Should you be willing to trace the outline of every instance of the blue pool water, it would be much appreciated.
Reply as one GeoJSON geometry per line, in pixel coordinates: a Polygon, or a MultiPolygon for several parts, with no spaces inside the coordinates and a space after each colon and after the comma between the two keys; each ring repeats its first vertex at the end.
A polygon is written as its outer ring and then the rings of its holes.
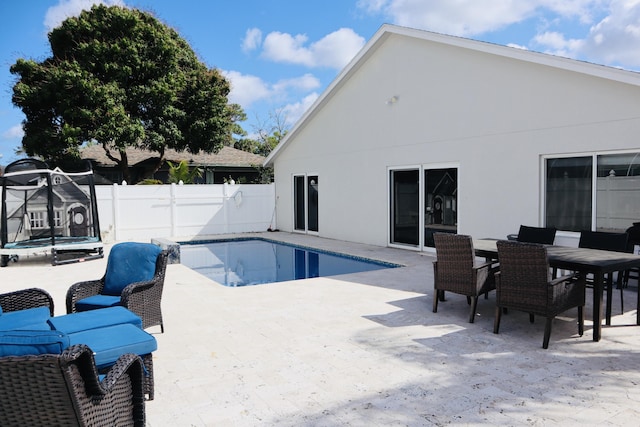
{"type": "Polygon", "coordinates": [[[225,286],[236,287],[316,277],[320,277],[398,267],[398,265],[385,263],[337,254],[261,239],[245,239],[210,242],[188,242],[180,244],[180,256],[182,264],[225,286]]]}

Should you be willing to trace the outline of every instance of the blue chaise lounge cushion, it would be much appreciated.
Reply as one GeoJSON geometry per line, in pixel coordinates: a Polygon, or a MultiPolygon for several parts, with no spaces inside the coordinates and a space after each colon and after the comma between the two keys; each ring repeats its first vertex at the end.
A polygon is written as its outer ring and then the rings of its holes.
{"type": "Polygon", "coordinates": [[[68,334],[120,324],[131,324],[142,329],[142,322],[141,318],[124,307],[116,306],[117,307],[102,308],[89,311],[85,311],[49,318],[47,322],[51,329],[60,331],[68,334]]]}
{"type": "Polygon", "coordinates": [[[50,329],[47,322],[50,316],[50,311],[49,307],[38,307],[34,308],[8,312],[3,312],[0,315],[0,331],[5,331],[21,329],[36,330],[48,330],[50,329]]]}
{"type": "Polygon", "coordinates": [[[137,327],[130,324],[121,324],[97,329],[68,334],[69,338],[71,344],[85,344],[90,347],[94,354],[96,366],[99,368],[112,365],[120,356],[126,353],[132,353],[141,356],[151,353],[157,349],[157,341],[153,336],[137,327]]]}
{"type": "Polygon", "coordinates": [[[0,357],[9,356],[37,355],[44,354],[59,354],[70,345],[70,340],[68,335],[58,331],[30,330],[16,330],[14,331],[4,331],[0,332],[0,357]]]}
{"type": "Polygon", "coordinates": [[[108,295],[117,296],[121,295],[123,289],[129,284],[142,281],[149,281],[154,277],[157,258],[161,251],[160,247],[156,245],[148,243],[130,242],[125,242],[114,245],[110,252],[106,271],[104,288],[102,293],[108,295]]]}

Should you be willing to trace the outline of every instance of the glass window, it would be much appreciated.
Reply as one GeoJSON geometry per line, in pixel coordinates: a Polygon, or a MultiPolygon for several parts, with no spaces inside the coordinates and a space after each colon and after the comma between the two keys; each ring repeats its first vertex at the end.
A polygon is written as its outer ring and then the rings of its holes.
{"type": "Polygon", "coordinates": [[[45,223],[45,212],[41,211],[31,211],[30,213],[29,211],[30,221],[30,225],[32,229],[38,229],[45,228],[46,224],[45,223]]]}
{"type": "Polygon", "coordinates": [[[592,206],[592,168],[593,161],[592,157],[576,157],[574,158],[565,158],[547,159],[546,166],[546,226],[568,231],[591,230],[592,206]]]}
{"type": "Polygon", "coordinates": [[[318,232],[319,228],[318,223],[318,188],[319,182],[317,174],[308,176],[303,175],[293,176],[294,192],[294,229],[299,231],[318,232]]]}
{"type": "Polygon", "coordinates": [[[308,221],[307,226],[308,230],[316,232],[319,230],[318,225],[318,184],[319,186],[318,176],[309,176],[307,180],[308,182],[307,196],[308,200],[307,201],[308,221]]]}
{"type": "Polygon", "coordinates": [[[640,153],[628,153],[624,154],[611,154],[563,158],[551,158],[546,160],[546,192],[545,196],[546,218],[545,226],[553,226],[560,230],[570,231],[595,230],[600,231],[623,232],[639,219],[640,205],[640,153]]]}
{"type": "Polygon", "coordinates": [[[625,154],[599,155],[597,159],[596,204],[596,230],[601,231],[622,232],[631,226],[633,222],[637,222],[640,218],[640,153],[629,153],[625,154]]]}
{"type": "Polygon", "coordinates": [[[306,225],[305,220],[305,207],[304,203],[305,199],[305,188],[304,184],[305,178],[304,176],[294,176],[294,230],[305,230],[306,225]]]}

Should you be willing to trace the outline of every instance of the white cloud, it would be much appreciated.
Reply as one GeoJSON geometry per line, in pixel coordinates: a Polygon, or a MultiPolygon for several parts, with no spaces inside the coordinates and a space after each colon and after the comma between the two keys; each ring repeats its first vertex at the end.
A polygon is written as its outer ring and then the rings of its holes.
{"type": "Polygon", "coordinates": [[[437,0],[359,0],[356,5],[370,14],[382,14],[394,24],[459,36],[470,36],[501,29],[512,24],[523,21],[546,11],[564,17],[575,17],[584,23],[592,22],[594,10],[600,10],[605,0],[437,0]]]}
{"type": "Polygon", "coordinates": [[[229,96],[229,102],[240,104],[243,108],[247,108],[255,102],[269,97],[271,93],[269,86],[260,78],[256,76],[244,74],[236,71],[222,71],[223,75],[230,81],[231,89],[229,96]]]}
{"type": "Polygon", "coordinates": [[[387,21],[395,24],[448,34],[470,37],[500,30],[530,19],[538,20],[539,33],[531,38],[531,45],[525,48],[534,48],[553,54],[631,69],[638,69],[640,65],[640,51],[637,47],[640,43],[640,0],[429,0],[358,0],[357,7],[367,13],[384,16],[387,21]]]}
{"type": "Polygon", "coordinates": [[[284,79],[279,81],[272,86],[275,92],[281,93],[291,88],[300,91],[307,91],[317,89],[320,85],[320,81],[316,77],[308,73],[300,77],[289,79],[284,79]]]}
{"type": "Polygon", "coordinates": [[[319,93],[314,92],[304,97],[301,101],[295,103],[286,105],[282,110],[284,114],[286,124],[290,126],[296,123],[300,118],[313,104],[319,96],[319,93]]]}
{"type": "Polygon", "coordinates": [[[262,56],[270,61],[304,65],[310,67],[327,67],[341,70],[365,44],[365,40],[351,29],[342,28],[307,46],[308,39],[306,35],[300,34],[293,36],[287,33],[275,32],[269,33],[264,39],[262,56]]]}
{"type": "Polygon", "coordinates": [[[2,138],[5,139],[20,139],[24,136],[24,132],[22,127],[23,126],[19,124],[10,128],[4,132],[2,134],[2,138]]]}
{"type": "Polygon", "coordinates": [[[622,65],[626,67],[638,69],[640,65],[640,51],[638,47],[640,43],[640,0],[611,0],[610,14],[595,25],[591,27],[590,31],[577,53],[583,55],[589,60],[612,65],[622,65]]]}
{"type": "Polygon", "coordinates": [[[224,71],[223,73],[231,84],[231,91],[229,97],[230,102],[239,104],[246,109],[257,102],[267,100],[271,102],[287,102],[286,100],[298,93],[305,93],[320,87],[320,81],[314,76],[310,74],[306,74],[300,77],[280,80],[272,84],[266,82],[259,77],[245,74],[235,71],[224,71]]]}
{"type": "Polygon", "coordinates": [[[262,42],[262,33],[260,29],[256,28],[251,28],[246,31],[245,37],[242,43],[242,48],[243,52],[249,52],[259,48],[262,42]]]}
{"type": "Polygon", "coordinates": [[[82,10],[89,10],[94,4],[104,4],[110,6],[115,5],[124,6],[124,2],[121,0],[59,0],[58,4],[49,8],[45,15],[44,24],[48,32],[57,27],[68,17],[78,16],[82,10]]]}

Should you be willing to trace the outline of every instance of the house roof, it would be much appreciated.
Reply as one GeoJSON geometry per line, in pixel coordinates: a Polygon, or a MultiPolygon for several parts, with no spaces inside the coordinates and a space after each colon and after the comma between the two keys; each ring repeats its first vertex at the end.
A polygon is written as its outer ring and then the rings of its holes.
{"type": "Polygon", "coordinates": [[[633,85],[640,86],[640,73],[572,59],[506,46],[436,33],[387,24],[383,24],[380,28],[361,50],[339,74],[304,114],[264,161],[265,166],[271,165],[280,152],[293,140],[300,131],[323,107],[341,87],[350,78],[357,72],[388,38],[394,35],[398,36],[414,38],[455,47],[468,49],[484,53],[547,66],[611,80],[633,85]]]}
{"type": "MultiPolygon", "coordinates": [[[[251,153],[226,146],[224,146],[218,153],[212,154],[203,153],[193,154],[186,151],[179,152],[175,150],[169,149],[165,151],[165,159],[174,162],[179,162],[186,159],[190,164],[197,166],[224,166],[245,167],[262,164],[265,158],[262,156],[251,153]]],[[[81,151],[81,158],[94,161],[100,166],[115,166],[116,163],[107,157],[104,150],[101,145],[94,145],[85,147],[81,151]]],[[[150,159],[158,157],[158,153],[150,151],[131,148],[126,149],[128,160],[130,166],[134,166],[150,159]]]]}

